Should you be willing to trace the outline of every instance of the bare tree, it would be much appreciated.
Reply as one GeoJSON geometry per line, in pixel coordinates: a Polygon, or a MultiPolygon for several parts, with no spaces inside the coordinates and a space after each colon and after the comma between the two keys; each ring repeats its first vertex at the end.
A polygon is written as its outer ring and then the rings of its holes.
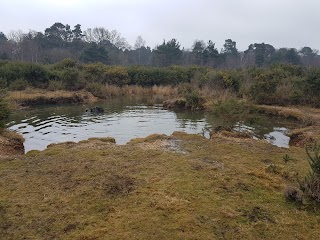
{"type": "Polygon", "coordinates": [[[134,49],[138,49],[142,47],[145,47],[146,43],[146,41],[141,37],[143,36],[139,35],[136,40],[134,45],[134,49]]]}
{"type": "Polygon", "coordinates": [[[138,64],[141,64],[141,49],[144,48],[145,48],[146,42],[142,37],[141,35],[139,36],[138,36],[136,40],[134,45],[134,49],[137,51],[138,55],[138,64]]]}
{"type": "Polygon", "coordinates": [[[84,40],[87,42],[92,43],[96,43],[101,44],[106,41],[110,43],[117,48],[121,50],[130,49],[130,46],[124,37],[122,37],[120,33],[115,30],[110,31],[102,27],[97,27],[92,29],[90,28],[84,31],[84,40]]]}
{"type": "Polygon", "coordinates": [[[116,47],[121,50],[130,49],[131,47],[128,43],[124,37],[121,37],[121,34],[115,30],[112,30],[110,33],[109,38],[108,40],[116,47]]]}
{"type": "Polygon", "coordinates": [[[25,34],[21,31],[23,30],[18,30],[14,31],[10,31],[8,35],[8,37],[9,41],[13,44],[12,55],[14,59],[24,61],[24,56],[22,46],[22,42],[24,38],[25,34]]]}

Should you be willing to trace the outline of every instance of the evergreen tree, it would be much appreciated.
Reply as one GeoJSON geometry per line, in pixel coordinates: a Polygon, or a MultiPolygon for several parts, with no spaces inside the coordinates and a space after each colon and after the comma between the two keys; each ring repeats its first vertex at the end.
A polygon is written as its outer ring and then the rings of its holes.
{"type": "Polygon", "coordinates": [[[99,62],[107,64],[108,62],[108,53],[104,47],[102,46],[100,46],[95,43],[91,43],[89,47],[86,49],[84,51],[81,55],[79,59],[85,63],[88,63],[99,62]]]}
{"type": "Polygon", "coordinates": [[[173,39],[167,42],[164,41],[162,45],[157,46],[155,50],[154,51],[154,62],[156,65],[164,67],[164,66],[168,66],[180,63],[182,55],[182,50],[180,49],[180,45],[178,41],[175,39],[173,39]]]}

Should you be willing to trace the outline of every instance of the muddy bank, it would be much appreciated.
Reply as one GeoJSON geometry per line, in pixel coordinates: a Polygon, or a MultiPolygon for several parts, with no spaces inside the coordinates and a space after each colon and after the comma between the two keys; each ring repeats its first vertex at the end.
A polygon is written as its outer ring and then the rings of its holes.
{"type": "Polygon", "coordinates": [[[187,103],[187,101],[185,99],[181,98],[177,99],[170,99],[163,102],[163,107],[166,109],[186,109],[187,103]]]}
{"type": "Polygon", "coordinates": [[[24,146],[23,144],[24,140],[22,136],[14,132],[7,130],[1,130],[0,137],[0,158],[7,157],[11,157],[16,155],[20,155],[24,154],[24,146]]]}

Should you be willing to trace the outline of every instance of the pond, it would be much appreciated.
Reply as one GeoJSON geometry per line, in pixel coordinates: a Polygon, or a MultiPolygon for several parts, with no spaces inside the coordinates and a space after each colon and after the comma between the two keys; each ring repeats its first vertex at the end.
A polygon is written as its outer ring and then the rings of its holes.
{"type": "MultiPolygon", "coordinates": [[[[94,137],[115,137],[117,144],[124,144],[134,138],[143,137],[156,133],[170,135],[175,131],[180,131],[208,136],[207,130],[225,124],[225,119],[214,116],[212,114],[200,111],[174,111],[163,109],[161,104],[163,99],[139,98],[117,98],[91,104],[46,105],[38,106],[15,112],[12,116],[8,128],[22,134],[25,139],[25,151],[45,149],[49,144],[70,141],[79,141],[94,137]],[[87,113],[86,109],[90,108],[98,105],[104,109],[104,113],[100,114],[95,114],[87,113]]],[[[231,124],[234,130],[239,131],[247,130],[253,132],[255,138],[264,139],[272,144],[282,147],[288,147],[289,138],[286,135],[289,129],[295,125],[295,123],[279,118],[272,118],[268,116],[259,116],[250,121],[234,120],[231,124]]]]}

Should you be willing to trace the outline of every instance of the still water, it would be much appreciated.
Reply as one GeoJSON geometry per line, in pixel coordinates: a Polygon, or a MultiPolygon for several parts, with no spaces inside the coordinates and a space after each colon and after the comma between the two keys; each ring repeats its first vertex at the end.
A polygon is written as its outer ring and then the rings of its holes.
{"type": "MultiPolygon", "coordinates": [[[[46,149],[48,144],[69,141],[79,141],[94,137],[115,137],[117,144],[124,144],[134,138],[147,136],[154,133],[158,133],[170,135],[175,131],[181,131],[189,133],[202,134],[208,138],[208,132],[205,130],[224,124],[226,120],[204,112],[178,111],[174,111],[163,109],[161,105],[162,99],[135,99],[118,98],[102,102],[91,104],[47,105],[39,106],[16,112],[8,124],[8,128],[22,134],[25,139],[25,151],[46,149]],[[91,114],[86,112],[86,109],[95,106],[101,106],[104,110],[104,114],[91,114]]],[[[245,130],[254,132],[254,138],[264,139],[272,144],[282,147],[287,147],[289,139],[286,135],[288,130],[295,124],[278,118],[272,118],[265,116],[260,116],[247,122],[240,119],[230,123],[236,131],[241,131],[245,130]]]]}

